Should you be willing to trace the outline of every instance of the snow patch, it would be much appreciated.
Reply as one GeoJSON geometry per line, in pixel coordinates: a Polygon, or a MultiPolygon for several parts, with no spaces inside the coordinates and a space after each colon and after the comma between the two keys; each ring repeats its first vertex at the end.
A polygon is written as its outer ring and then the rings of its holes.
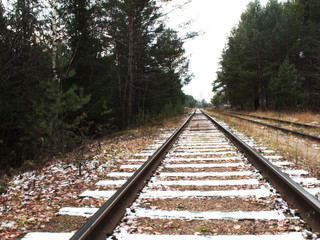
{"type": "Polygon", "coordinates": [[[155,191],[142,193],[140,196],[142,198],[175,198],[179,197],[183,198],[196,197],[222,197],[220,196],[227,197],[258,197],[256,198],[266,197],[270,195],[270,191],[265,188],[264,188],[259,189],[237,190],[232,190],[210,191],[155,191]]]}
{"type": "MultiPolygon", "coordinates": [[[[124,232],[119,233],[121,234],[116,234],[116,239],[121,240],[147,240],[145,239],[152,240],[286,240],[290,239],[299,240],[303,240],[305,239],[302,234],[303,233],[297,232],[290,233],[275,235],[226,235],[210,236],[188,235],[158,235],[136,234],[131,234],[124,232]]],[[[107,239],[109,240],[114,239],[111,237],[107,239]]]]}
{"type": "Polygon", "coordinates": [[[73,207],[64,207],[59,210],[59,214],[66,215],[80,216],[87,217],[91,217],[94,213],[98,211],[99,208],[91,208],[85,207],[81,208],[73,207]]]}
{"type": "Polygon", "coordinates": [[[95,191],[91,190],[88,190],[84,191],[81,195],[80,193],[80,197],[85,197],[102,198],[109,198],[117,191],[105,191],[93,190],[95,191]]]}
{"type": "Polygon", "coordinates": [[[32,233],[28,233],[22,240],[57,240],[57,239],[62,240],[69,240],[74,234],[74,232],[66,233],[59,233],[41,232],[34,232],[32,233]]]}
{"type": "Polygon", "coordinates": [[[285,215],[280,211],[233,211],[229,212],[213,211],[187,211],[165,210],[160,210],[156,209],[156,210],[140,208],[136,208],[135,213],[132,217],[134,218],[139,217],[158,218],[189,219],[193,219],[216,220],[249,220],[247,219],[254,220],[282,220],[286,219],[285,215]]]}
{"type": "Polygon", "coordinates": [[[213,176],[211,177],[236,176],[249,176],[253,174],[251,171],[235,171],[231,172],[160,172],[160,177],[208,177],[213,176]]]}
{"type": "Polygon", "coordinates": [[[180,180],[170,181],[163,181],[159,180],[153,183],[152,185],[165,185],[169,186],[173,185],[186,186],[192,185],[197,186],[212,186],[233,185],[258,185],[259,183],[260,182],[256,179],[242,179],[240,180],[184,180],[178,181],[180,180]]]}

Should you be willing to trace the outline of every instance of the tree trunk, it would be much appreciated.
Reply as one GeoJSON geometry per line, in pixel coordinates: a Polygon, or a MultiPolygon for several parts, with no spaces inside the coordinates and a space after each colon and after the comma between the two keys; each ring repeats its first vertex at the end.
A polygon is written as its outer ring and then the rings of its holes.
{"type": "Polygon", "coordinates": [[[128,23],[129,43],[128,66],[127,81],[127,89],[128,93],[127,100],[127,111],[128,123],[130,122],[133,114],[134,98],[134,84],[135,54],[135,48],[134,35],[133,16],[132,5],[131,5],[128,13],[128,23]]]}
{"type": "Polygon", "coordinates": [[[53,73],[54,81],[56,81],[58,88],[60,88],[60,80],[58,76],[56,67],[57,55],[57,7],[56,0],[53,0],[52,3],[52,34],[53,32],[52,41],[52,69],[53,73]]]}
{"type": "Polygon", "coordinates": [[[259,50],[257,53],[257,58],[258,72],[258,76],[257,83],[255,85],[256,87],[254,91],[254,109],[257,111],[260,105],[260,98],[259,94],[261,86],[261,80],[262,82],[261,75],[262,77],[261,62],[261,55],[259,50]]]}

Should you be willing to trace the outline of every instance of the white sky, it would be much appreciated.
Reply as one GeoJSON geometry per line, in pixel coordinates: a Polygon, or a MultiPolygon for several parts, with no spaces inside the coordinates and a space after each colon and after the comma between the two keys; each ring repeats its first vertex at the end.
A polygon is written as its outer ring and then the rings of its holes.
{"type": "MultiPolygon", "coordinates": [[[[212,84],[216,77],[216,73],[219,69],[219,63],[222,51],[227,42],[227,38],[230,33],[232,28],[239,22],[242,13],[251,1],[249,0],[192,0],[189,4],[184,6],[181,10],[177,10],[169,14],[169,19],[166,25],[179,31],[178,25],[191,19],[193,20],[193,23],[188,26],[188,31],[202,31],[205,33],[193,40],[188,40],[184,46],[187,54],[190,56],[190,72],[194,74],[193,80],[183,89],[186,94],[192,95],[195,99],[200,100],[205,99],[208,103],[213,95],[212,90],[212,84]]],[[[172,2],[165,7],[172,10],[172,5],[185,2],[187,0],[172,0],[172,2]]],[[[260,0],[261,5],[265,5],[269,0],[260,0]]]]}

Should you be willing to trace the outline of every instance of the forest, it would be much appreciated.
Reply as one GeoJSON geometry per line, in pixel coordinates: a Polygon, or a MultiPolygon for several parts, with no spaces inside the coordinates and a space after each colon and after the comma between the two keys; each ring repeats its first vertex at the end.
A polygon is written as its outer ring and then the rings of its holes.
{"type": "MultiPolygon", "coordinates": [[[[180,112],[184,109],[186,97],[181,88],[192,79],[188,72],[189,61],[184,55],[183,39],[172,29],[166,27],[163,14],[154,0],[50,0],[46,1],[28,0],[17,0],[5,5],[0,5],[0,163],[0,169],[21,166],[26,160],[36,160],[44,156],[62,154],[80,144],[85,139],[97,137],[132,126],[145,123],[155,118],[180,112]]],[[[194,99],[189,95],[188,100],[189,104],[194,104],[194,99]]]]}
{"type": "Polygon", "coordinates": [[[320,108],[320,0],[293,0],[282,3],[275,0],[269,0],[266,6],[261,6],[260,2],[256,0],[248,5],[247,9],[242,13],[240,22],[232,30],[222,53],[219,70],[213,85],[214,96],[211,103],[215,106],[228,106],[240,109],[268,109],[297,111],[310,110],[319,112],[320,108]]]}

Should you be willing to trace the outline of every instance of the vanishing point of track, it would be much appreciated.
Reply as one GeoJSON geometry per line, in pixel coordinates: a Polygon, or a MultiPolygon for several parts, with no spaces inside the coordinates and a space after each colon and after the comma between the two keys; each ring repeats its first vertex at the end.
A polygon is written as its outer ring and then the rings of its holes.
{"type": "MultiPolygon", "coordinates": [[[[85,212],[91,216],[87,223],[78,230],[70,239],[172,239],[258,239],[305,239],[301,229],[311,227],[313,231],[320,231],[320,203],[308,190],[306,186],[309,181],[319,185],[318,181],[310,178],[304,178],[303,171],[288,168],[289,163],[275,156],[269,151],[261,149],[262,156],[208,115],[198,111],[193,114],[152,155],[148,152],[139,154],[145,156],[151,155],[148,159],[142,158],[131,159],[129,163],[121,166],[122,171],[109,174],[110,179],[98,182],[98,186],[122,185],[116,192],[99,190],[95,191],[86,191],[82,196],[108,198],[107,202],[99,209],[86,208],[85,212]],[[292,209],[296,209],[308,226],[303,226],[303,221],[296,215],[292,209]],[[297,182],[304,184],[301,187],[297,182]],[[283,198],[288,202],[289,207],[283,198]]],[[[75,208],[65,208],[60,210],[61,214],[77,213],[85,210],[75,208]]]]}

